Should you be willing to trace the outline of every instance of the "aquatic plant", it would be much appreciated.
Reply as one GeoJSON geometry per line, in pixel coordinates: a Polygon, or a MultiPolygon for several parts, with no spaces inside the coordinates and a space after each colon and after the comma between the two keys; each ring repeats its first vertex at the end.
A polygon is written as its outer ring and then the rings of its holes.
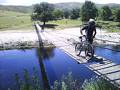
{"type": "Polygon", "coordinates": [[[35,68],[33,68],[33,72],[35,73],[31,76],[30,75],[26,69],[24,69],[23,75],[23,79],[19,79],[21,78],[19,76],[17,72],[15,75],[15,79],[16,83],[15,86],[16,84],[15,88],[18,90],[42,90],[42,86],[39,78],[38,79],[38,75],[37,72],[35,68]]]}
{"type": "Polygon", "coordinates": [[[54,83],[53,88],[52,86],[52,90],[81,90],[82,88],[81,89],[81,84],[79,80],[75,80],[72,76],[72,74],[70,71],[67,75],[63,75],[62,79],[60,81],[56,80],[54,83]]]}
{"type": "MultiPolygon", "coordinates": [[[[103,79],[100,77],[96,76],[90,79],[85,80],[83,84],[79,81],[81,80],[77,80],[73,78],[72,73],[73,72],[69,72],[67,75],[63,75],[61,79],[62,80],[58,80],[54,81],[54,83],[52,87],[51,85],[51,90],[119,90],[118,88],[111,84],[107,81],[103,79]]],[[[27,70],[25,69],[23,73],[23,80],[21,79],[20,78],[18,74],[16,72],[15,76],[16,84],[16,89],[19,90],[43,90],[44,87],[43,86],[41,83],[39,78],[38,77],[36,69],[34,67],[33,71],[34,71],[33,77],[32,75],[31,78],[27,70]]]]}
{"type": "Polygon", "coordinates": [[[111,84],[107,81],[103,79],[102,78],[97,76],[98,77],[94,77],[90,79],[84,81],[83,85],[82,86],[83,90],[120,90],[118,88],[111,84]]]}

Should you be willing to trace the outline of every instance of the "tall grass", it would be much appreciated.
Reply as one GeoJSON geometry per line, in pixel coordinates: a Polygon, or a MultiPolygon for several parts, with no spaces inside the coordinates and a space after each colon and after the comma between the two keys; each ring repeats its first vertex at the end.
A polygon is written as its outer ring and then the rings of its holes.
{"type": "Polygon", "coordinates": [[[0,30],[11,29],[20,29],[18,28],[22,29],[20,28],[26,28],[27,29],[28,28],[32,28],[32,24],[30,15],[28,14],[21,13],[9,11],[6,11],[0,10],[0,30]]]}
{"type": "Polygon", "coordinates": [[[71,72],[69,73],[65,76],[64,75],[60,81],[55,80],[57,81],[54,82],[54,84],[52,88],[52,90],[81,90],[82,88],[81,89],[81,84],[79,80],[75,80],[72,76],[72,73],[71,72]]]}
{"type": "Polygon", "coordinates": [[[23,73],[23,79],[19,79],[21,78],[19,76],[16,72],[15,77],[16,84],[15,85],[15,89],[20,90],[43,90],[41,82],[38,76],[38,74],[35,68],[33,68],[33,71],[34,73],[32,77],[26,69],[25,69],[23,73]]]}
{"type": "MultiPolygon", "coordinates": [[[[69,72],[67,75],[63,75],[61,79],[62,80],[58,80],[54,81],[54,83],[52,87],[51,85],[51,90],[118,90],[120,89],[116,87],[105,80],[97,76],[98,77],[94,77],[90,79],[85,80],[84,83],[81,83],[81,81],[77,79],[74,79],[72,75],[72,72],[69,72]]],[[[39,78],[38,79],[37,71],[35,69],[35,68],[33,69],[34,73],[32,77],[31,76],[26,69],[24,70],[23,75],[23,79],[20,79],[19,75],[16,72],[15,76],[16,86],[15,86],[17,90],[43,90],[43,87],[41,82],[39,78]]]]}
{"type": "Polygon", "coordinates": [[[94,77],[88,80],[85,80],[82,86],[83,90],[119,90],[119,89],[111,84],[105,80],[99,77],[94,77]]]}
{"type": "Polygon", "coordinates": [[[79,80],[74,80],[71,73],[67,73],[69,74],[60,80],[62,81],[55,81],[54,83],[53,90],[119,90],[119,89],[111,84],[105,80],[99,77],[94,77],[90,79],[87,80],[86,79],[82,85],[79,80]]]}
{"type": "Polygon", "coordinates": [[[98,24],[101,26],[103,26],[101,27],[109,32],[120,32],[120,29],[119,22],[109,21],[97,21],[97,25],[98,24]]]}
{"type": "Polygon", "coordinates": [[[83,24],[82,23],[80,19],[76,20],[68,19],[64,19],[60,20],[56,20],[47,22],[47,24],[54,24],[59,26],[54,27],[57,29],[61,29],[75,27],[81,27],[79,26],[83,24]]]}

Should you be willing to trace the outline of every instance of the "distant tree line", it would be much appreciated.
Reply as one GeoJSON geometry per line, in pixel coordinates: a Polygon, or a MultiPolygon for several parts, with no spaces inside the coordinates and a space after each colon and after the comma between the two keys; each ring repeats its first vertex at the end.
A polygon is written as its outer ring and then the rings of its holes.
{"type": "Polygon", "coordinates": [[[81,18],[81,20],[85,22],[89,20],[90,18],[103,20],[104,21],[115,21],[120,22],[120,8],[111,8],[108,6],[104,6],[101,8],[97,8],[93,2],[89,1],[85,1],[85,2],[81,8],[75,8],[71,10],[65,9],[64,10],[60,9],[56,9],[53,4],[50,4],[46,2],[43,2],[39,4],[34,5],[33,14],[31,16],[33,21],[34,20],[38,20],[42,21],[45,26],[45,22],[46,22],[50,20],[68,19],[76,19],[81,18]]]}

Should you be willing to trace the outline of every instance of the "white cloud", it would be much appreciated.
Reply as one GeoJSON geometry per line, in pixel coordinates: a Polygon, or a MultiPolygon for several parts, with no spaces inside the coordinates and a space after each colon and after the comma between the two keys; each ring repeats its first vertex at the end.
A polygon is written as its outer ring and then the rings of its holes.
{"type": "MultiPolygon", "coordinates": [[[[89,0],[87,1],[92,1],[92,2],[101,4],[112,3],[119,3],[120,5],[120,0],[89,0]]],[[[51,3],[53,3],[66,2],[85,2],[87,0],[44,0],[51,3]]]]}
{"type": "Polygon", "coordinates": [[[94,2],[97,3],[101,4],[112,3],[119,3],[120,5],[120,0],[89,0],[94,2]]]}
{"type": "Polygon", "coordinates": [[[7,0],[3,3],[0,4],[9,5],[31,5],[37,3],[41,2],[39,1],[41,0],[7,0]]]}
{"type": "MultiPolygon", "coordinates": [[[[85,0],[0,0],[0,4],[9,5],[30,5],[42,2],[44,1],[45,2],[54,3],[67,2],[85,2],[85,0]]],[[[119,3],[120,5],[120,0],[89,0],[92,1],[95,3],[105,4],[108,3],[119,3]]]]}

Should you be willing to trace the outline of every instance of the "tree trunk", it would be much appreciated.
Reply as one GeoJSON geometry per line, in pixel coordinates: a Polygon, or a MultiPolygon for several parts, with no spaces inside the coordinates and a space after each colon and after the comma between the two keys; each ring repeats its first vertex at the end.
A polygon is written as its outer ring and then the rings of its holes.
{"type": "Polygon", "coordinates": [[[43,23],[43,26],[45,26],[45,20],[43,23]]]}

